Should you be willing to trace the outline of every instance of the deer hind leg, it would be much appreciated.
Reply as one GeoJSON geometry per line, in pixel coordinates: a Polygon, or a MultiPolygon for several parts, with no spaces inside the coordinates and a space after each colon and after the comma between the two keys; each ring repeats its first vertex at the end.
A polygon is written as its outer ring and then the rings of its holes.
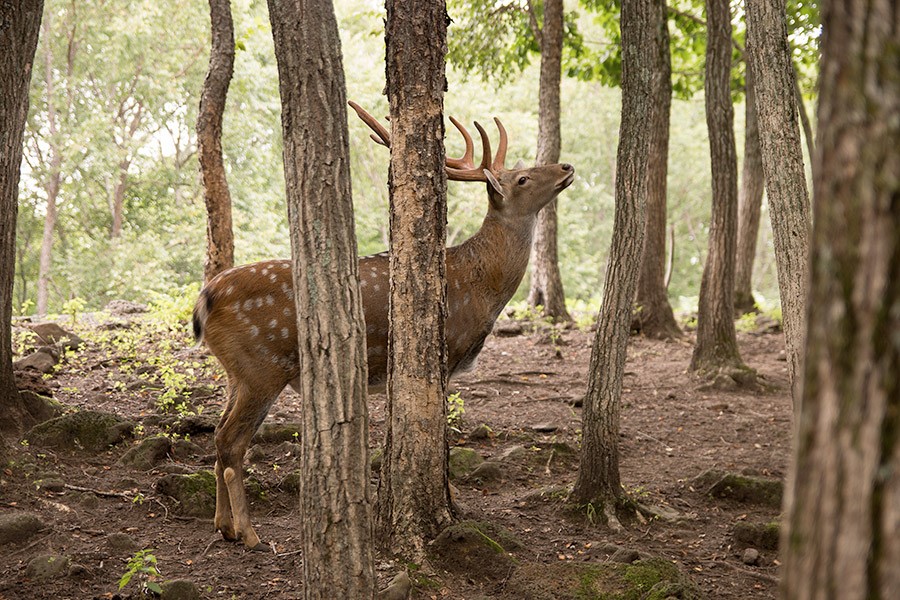
{"type": "Polygon", "coordinates": [[[216,506],[215,527],[228,540],[242,540],[247,547],[254,548],[259,545],[259,537],[252,528],[243,480],[243,459],[252,438],[280,391],[269,385],[268,389],[251,391],[248,386],[229,381],[229,399],[215,433],[216,457],[216,506]]]}

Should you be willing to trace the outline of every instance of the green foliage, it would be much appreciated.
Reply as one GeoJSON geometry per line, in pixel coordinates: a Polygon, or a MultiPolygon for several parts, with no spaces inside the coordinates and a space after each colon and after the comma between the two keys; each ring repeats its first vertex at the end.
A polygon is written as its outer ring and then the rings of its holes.
{"type": "Polygon", "coordinates": [[[448,406],[447,419],[449,426],[457,430],[461,429],[462,417],[465,412],[464,401],[461,397],[459,391],[448,396],[447,401],[448,406]]]}
{"type": "Polygon", "coordinates": [[[136,574],[140,580],[140,589],[142,593],[150,591],[156,594],[162,594],[161,586],[154,581],[160,574],[157,565],[157,558],[153,553],[156,549],[144,549],[135,553],[133,557],[128,561],[125,571],[119,579],[118,588],[121,591],[131,580],[136,574]]]}

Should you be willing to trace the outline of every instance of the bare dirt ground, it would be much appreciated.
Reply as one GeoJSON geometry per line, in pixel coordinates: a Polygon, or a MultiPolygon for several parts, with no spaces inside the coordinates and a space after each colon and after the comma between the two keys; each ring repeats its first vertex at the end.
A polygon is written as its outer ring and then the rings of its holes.
{"type": "MultiPolygon", "coordinates": [[[[565,491],[576,479],[581,423],[580,401],[586,390],[593,332],[566,330],[559,337],[527,331],[519,336],[489,338],[475,371],[453,381],[450,392],[459,392],[465,411],[450,444],[470,448],[497,466],[496,470],[453,480],[463,517],[502,525],[522,542],[516,560],[550,566],[565,562],[594,563],[653,555],[672,562],[691,579],[706,599],[775,599],[777,588],[777,549],[757,546],[758,558],[744,554],[747,543],[734,534],[741,524],[765,524],[779,519],[778,504],[711,495],[709,479],[694,479],[712,469],[782,480],[789,457],[791,410],[781,334],[738,334],[743,360],[758,371],[767,385],[756,391],[706,391],[687,371],[693,343],[689,333],[683,341],[663,342],[631,337],[622,402],[620,447],[622,484],[629,497],[664,512],[667,518],[637,518],[615,533],[565,504],[565,491]]],[[[130,385],[138,369],[124,369],[123,364],[148,361],[143,349],[124,358],[86,336],[87,344],[46,381],[55,398],[67,407],[113,412],[141,424],[134,438],[97,453],[63,451],[22,442],[11,464],[0,471],[0,516],[26,512],[38,515],[43,528],[25,541],[0,544],[0,599],[138,598],[139,575],[119,592],[118,583],[135,551],[152,548],[162,579],[190,579],[204,598],[302,598],[302,574],[296,493],[286,476],[299,467],[296,449],[289,436],[260,441],[248,455],[248,471],[261,488],[251,513],[258,533],[275,552],[248,552],[240,545],[223,541],[208,518],[190,516],[156,485],[165,475],[210,470],[213,460],[213,435],[205,425],[178,429],[174,417],[161,420],[158,407],[160,390],[130,385]],[[125,451],[160,430],[200,447],[165,457],[146,471],[118,463],[125,451]],[[68,556],[72,564],[60,575],[39,581],[26,566],[38,555],[68,556]]],[[[413,598],[519,598],[505,578],[485,579],[474,573],[449,572],[436,563],[426,567],[413,598]]],[[[285,392],[267,419],[270,424],[299,422],[303,404],[294,393],[285,392]]],[[[212,393],[194,393],[193,407],[204,407],[201,416],[212,422],[220,409],[223,381],[205,380],[212,393]]],[[[370,397],[372,449],[380,446],[384,431],[385,397],[370,397]]],[[[376,561],[380,581],[386,583],[401,567],[380,556],[376,561]]],[[[202,349],[190,350],[187,335],[181,336],[180,356],[202,357],[202,349]]]]}

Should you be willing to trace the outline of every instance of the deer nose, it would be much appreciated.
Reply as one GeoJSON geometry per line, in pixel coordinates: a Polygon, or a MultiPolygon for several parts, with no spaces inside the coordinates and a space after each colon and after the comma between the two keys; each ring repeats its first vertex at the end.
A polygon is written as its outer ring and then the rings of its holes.
{"type": "Polygon", "coordinates": [[[573,170],[573,166],[572,165],[567,163],[564,163],[559,166],[563,169],[562,170],[567,172],[573,170]]]}

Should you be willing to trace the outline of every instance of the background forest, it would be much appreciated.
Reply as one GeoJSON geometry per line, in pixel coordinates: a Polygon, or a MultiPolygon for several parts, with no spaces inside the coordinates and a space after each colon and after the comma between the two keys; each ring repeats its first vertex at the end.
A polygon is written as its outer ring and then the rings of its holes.
{"type": "MultiPolygon", "coordinates": [[[[35,62],[20,192],[14,313],[64,312],[67,302],[97,310],[116,297],[147,302],[194,293],[202,280],[206,219],[196,154],[196,115],[209,52],[208,6],[203,0],[106,1],[90,3],[48,0],[35,62]]],[[[562,86],[562,159],[575,165],[580,176],[559,200],[559,263],[566,293],[574,310],[599,300],[612,226],[615,161],[621,105],[618,71],[616,2],[569,2],[562,86]]],[[[229,90],[223,141],[226,169],[234,205],[235,263],[290,255],[284,192],[277,71],[265,2],[236,0],[232,3],[237,51],[234,76],[229,90]]],[[[701,6],[674,1],[670,10],[675,98],[672,108],[668,188],[669,221],[675,250],[669,294],[676,311],[694,309],[707,246],[711,194],[709,156],[702,87],[705,36],[701,6]]],[[[510,158],[533,162],[537,136],[538,56],[534,41],[497,21],[497,30],[470,27],[472,21],[486,16],[485,2],[451,2],[449,87],[444,111],[465,123],[500,116],[510,133],[510,158]]],[[[335,2],[341,30],[348,96],[378,115],[387,114],[384,86],[383,9],[379,2],[335,2]]],[[[387,248],[387,152],[370,141],[366,127],[354,118],[349,121],[357,239],[361,255],[387,248]]],[[[449,188],[448,244],[458,243],[477,229],[485,211],[482,187],[453,184],[449,188]]],[[[804,89],[811,88],[816,52],[814,10],[788,2],[796,60],[804,89]]],[[[764,205],[753,282],[757,300],[770,308],[778,303],[771,232],[764,205]]],[[[738,153],[743,148],[742,12],[735,12],[734,91],[738,153]]],[[[461,141],[452,129],[447,132],[448,154],[461,154],[461,141]]],[[[527,293],[527,278],[517,298],[527,293]]]]}

